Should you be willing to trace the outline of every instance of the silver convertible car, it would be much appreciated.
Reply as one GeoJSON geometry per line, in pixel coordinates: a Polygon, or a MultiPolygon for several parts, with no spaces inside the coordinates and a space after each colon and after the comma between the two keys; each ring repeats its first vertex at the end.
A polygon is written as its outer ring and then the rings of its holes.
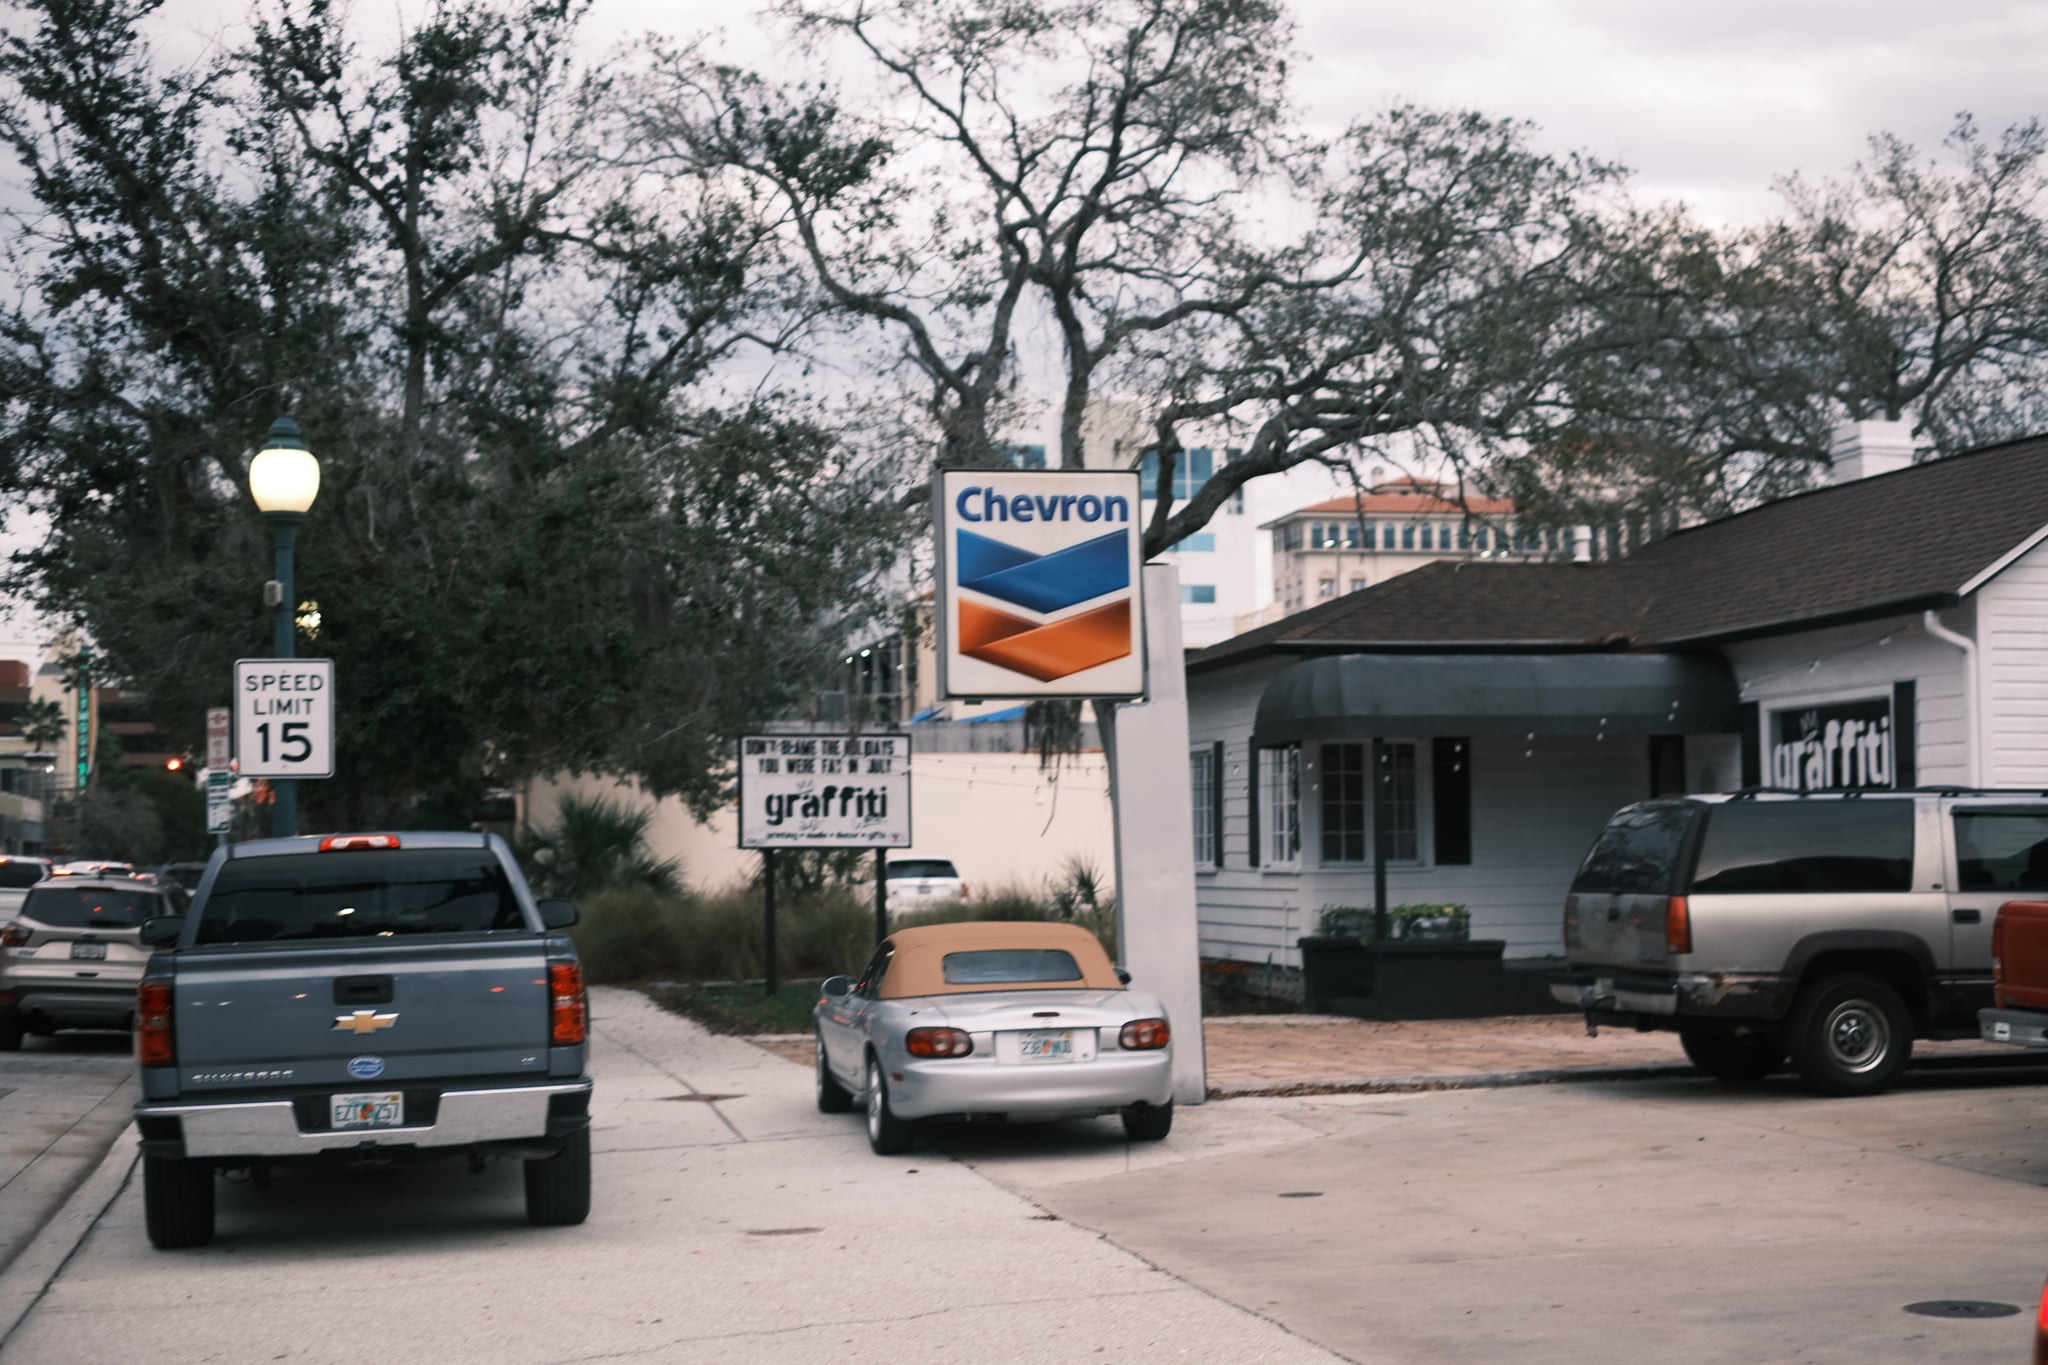
{"type": "Polygon", "coordinates": [[[878,1155],[908,1152],[918,1119],[990,1117],[1046,1120],[1120,1114],[1126,1134],[1133,1140],[1160,1140],[1169,1134],[1173,1118],[1170,1029],[1161,1004],[1151,995],[1131,990],[1096,938],[1081,926],[1060,923],[982,921],[902,929],[883,941],[859,978],[833,977],[825,982],[815,1011],[818,1108],[843,1113],[864,1101],[870,1145],[878,1155]]]}

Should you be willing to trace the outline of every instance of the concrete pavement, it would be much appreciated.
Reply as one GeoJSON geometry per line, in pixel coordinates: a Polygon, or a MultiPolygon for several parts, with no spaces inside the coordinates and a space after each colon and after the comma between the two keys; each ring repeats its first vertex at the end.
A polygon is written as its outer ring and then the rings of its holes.
{"type": "Polygon", "coordinates": [[[129,1122],[135,1091],[128,1037],[114,1033],[86,1033],[47,1039],[27,1038],[20,1052],[0,1054],[0,1272],[7,1268],[78,1185],[93,1171],[129,1122]]]}
{"type": "MultiPolygon", "coordinates": [[[[901,1365],[988,1357],[1019,1362],[1213,1360],[1315,1364],[1339,1360],[1268,1320],[1209,1295],[1009,1191],[938,1150],[883,1160],[868,1152],[859,1117],[817,1114],[808,1073],[740,1039],[714,1037],[627,991],[594,992],[596,1191],[591,1221],[575,1229],[533,1229],[523,1222],[518,1169],[503,1162],[476,1176],[457,1163],[355,1176],[282,1170],[267,1191],[224,1185],[216,1244],[193,1252],[154,1253],[145,1240],[131,1144],[125,1137],[47,1231],[0,1280],[2,1358],[45,1365],[95,1365],[108,1359],[480,1362],[504,1365],[603,1358],[719,1362],[828,1359],[901,1365]]],[[[1108,1170],[1170,1154],[1133,1150],[1112,1121],[1076,1135],[1084,1159],[1108,1170]]]]}

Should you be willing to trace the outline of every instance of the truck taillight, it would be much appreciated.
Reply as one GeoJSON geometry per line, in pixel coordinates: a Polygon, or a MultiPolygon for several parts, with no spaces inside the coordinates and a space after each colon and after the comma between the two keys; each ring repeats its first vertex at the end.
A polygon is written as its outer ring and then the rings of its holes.
{"type": "Polygon", "coordinates": [[[585,1042],[587,1034],[587,1000],[580,966],[573,963],[555,963],[550,968],[552,1043],[557,1046],[579,1045],[585,1042]]]}
{"type": "Polygon", "coordinates": [[[1578,925],[1577,901],[1575,896],[1567,895],[1562,916],[1563,940],[1567,946],[1574,942],[1578,925]]]}
{"type": "Polygon", "coordinates": [[[0,929],[0,946],[9,947],[26,947],[30,939],[29,931],[17,922],[10,922],[0,929]]]}
{"type": "Polygon", "coordinates": [[[1688,900],[1683,896],[1672,896],[1667,899],[1665,919],[1665,944],[1667,953],[1674,955],[1691,953],[1693,949],[1688,900]]]}
{"type": "Polygon", "coordinates": [[[318,847],[319,852],[338,851],[362,851],[396,849],[401,847],[399,836],[395,834],[369,834],[365,835],[334,835],[323,838],[318,847]]]}
{"type": "Polygon", "coordinates": [[[146,1067],[175,1066],[175,1048],[172,1018],[172,988],[168,983],[145,981],[138,988],[135,1015],[136,1050],[139,1064],[146,1067]]]}
{"type": "MultiPolygon", "coordinates": [[[[2006,918],[2002,912],[1994,916],[1991,940],[1991,966],[1994,985],[2002,984],[2003,976],[2002,965],[2003,941],[2006,925],[2006,918]]],[[[0,932],[0,942],[5,942],[4,932],[0,932]]]]}

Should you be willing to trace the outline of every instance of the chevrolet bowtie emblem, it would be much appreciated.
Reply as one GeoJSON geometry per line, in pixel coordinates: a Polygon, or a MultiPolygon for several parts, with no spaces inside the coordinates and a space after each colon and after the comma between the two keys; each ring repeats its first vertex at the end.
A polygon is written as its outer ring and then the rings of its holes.
{"type": "Polygon", "coordinates": [[[357,1034],[366,1034],[391,1027],[398,1017],[397,1012],[380,1014],[366,1009],[337,1016],[332,1031],[347,1031],[357,1034]]]}

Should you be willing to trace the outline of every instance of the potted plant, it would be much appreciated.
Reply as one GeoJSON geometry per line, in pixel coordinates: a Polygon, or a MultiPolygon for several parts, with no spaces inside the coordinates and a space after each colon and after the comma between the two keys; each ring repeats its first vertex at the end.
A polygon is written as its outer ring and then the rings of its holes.
{"type": "Polygon", "coordinates": [[[1388,939],[1376,941],[1373,910],[1349,906],[1324,906],[1316,935],[1301,937],[1304,995],[1311,1011],[1385,1019],[1481,1017],[1501,1012],[1505,999],[1501,939],[1471,941],[1469,912],[1463,904],[1411,903],[1388,908],[1388,939]]]}
{"type": "Polygon", "coordinates": [[[1393,940],[1465,942],[1469,940],[1469,912],[1463,904],[1410,903],[1392,907],[1389,912],[1390,936],[1393,940]]]}
{"type": "Polygon", "coordinates": [[[1311,1012],[1348,1014],[1363,1017],[1368,1014],[1372,989],[1372,964],[1367,951],[1374,938],[1374,912],[1369,908],[1325,905],[1320,913],[1316,933],[1298,939],[1302,960],[1305,1007],[1311,1012]]]}

